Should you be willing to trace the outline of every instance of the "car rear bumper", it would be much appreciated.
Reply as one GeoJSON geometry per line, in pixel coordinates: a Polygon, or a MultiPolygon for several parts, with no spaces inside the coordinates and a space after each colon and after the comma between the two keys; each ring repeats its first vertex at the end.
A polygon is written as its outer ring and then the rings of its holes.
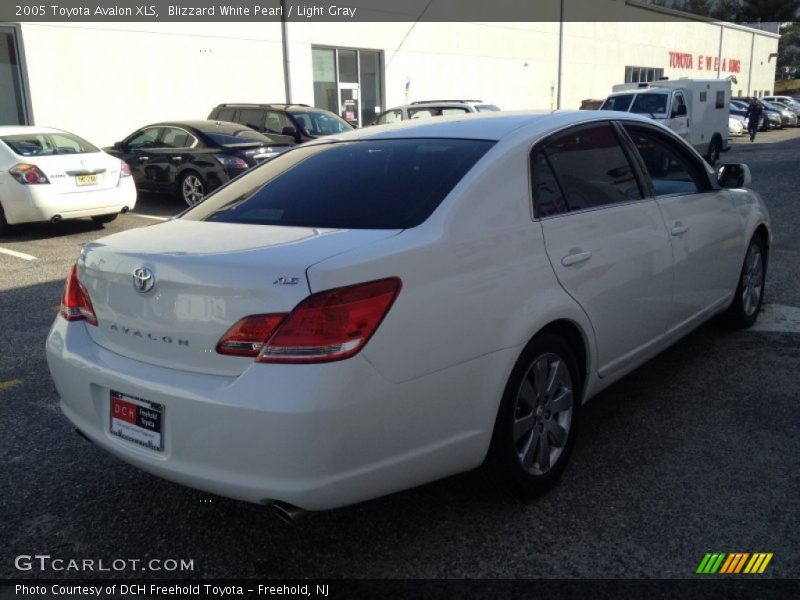
{"type": "Polygon", "coordinates": [[[382,377],[361,354],[344,361],[314,365],[283,365],[253,364],[237,377],[216,376],[173,370],[123,357],[99,346],[90,339],[83,322],[69,323],[59,317],[52,327],[46,346],[47,362],[61,398],[62,411],[82,434],[113,455],[150,473],[200,490],[260,504],[278,500],[310,510],[328,509],[376,497],[470,469],[482,462],[490,441],[494,419],[506,373],[505,365],[512,364],[516,349],[501,351],[403,384],[392,383],[382,377]],[[163,452],[155,452],[110,434],[110,390],[162,404],[163,408],[163,452]]]}
{"type": "Polygon", "coordinates": [[[24,186],[12,182],[8,184],[14,186],[3,199],[3,206],[7,221],[12,224],[50,220],[57,216],[63,219],[68,219],[118,213],[127,208],[129,210],[135,208],[137,193],[132,178],[125,178],[115,187],[109,189],[83,192],[61,193],[48,185],[24,186]]]}

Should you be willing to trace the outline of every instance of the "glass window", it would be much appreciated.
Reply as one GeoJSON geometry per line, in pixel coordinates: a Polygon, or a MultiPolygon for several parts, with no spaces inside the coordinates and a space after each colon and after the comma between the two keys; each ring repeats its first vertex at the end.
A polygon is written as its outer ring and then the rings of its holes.
{"type": "Polygon", "coordinates": [[[193,220],[321,228],[402,229],[419,225],[430,215],[450,191],[495,142],[481,140],[440,139],[398,139],[394,140],[371,140],[299,146],[229,183],[182,217],[193,220]]]}
{"type": "Polygon", "coordinates": [[[630,112],[642,114],[666,114],[669,95],[665,93],[643,93],[637,95],[630,109],[630,112]]]}
{"type": "Polygon", "coordinates": [[[440,113],[442,117],[443,116],[462,115],[469,112],[466,108],[454,107],[446,107],[441,109],[440,113]]]}
{"type": "Polygon", "coordinates": [[[380,112],[382,104],[381,81],[381,56],[380,52],[374,51],[359,51],[360,65],[360,93],[361,115],[362,123],[369,123],[373,121],[377,113],[380,112]]]}
{"type": "Polygon", "coordinates": [[[162,141],[161,146],[168,148],[187,148],[192,146],[197,141],[196,138],[183,129],[171,127],[166,127],[162,136],[162,141]]]}
{"type": "Polygon", "coordinates": [[[500,108],[495,105],[489,104],[482,104],[480,105],[475,105],[476,110],[479,112],[491,112],[500,111],[500,108]]]}
{"type": "Polygon", "coordinates": [[[286,114],[280,111],[268,110],[265,114],[263,126],[264,130],[271,133],[281,134],[286,127],[295,128],[294,124],[286,114]]]}
{"type": "Polygon", "coordinates": [[[21,76],[21,67],[17,53],[15,33],[13,29],[0,27],[0,125],[22,125],[27,123],[24,106],[24,100],[21,76]]]}
{"type": "Polygon", "coordinates": [[[127,141],[126,145],[132,149],[140,149],[157,147],[157,139],[161,128],[157,127],[152,127],[136,133],[127,141]]]}
{"type": "Polygon", "coordinates": [[[390,110],[380,115],[377,120],[377,124],[385,124],[397,122],[402,120],[402,114],[400,110],[390,110]]]}
{"type": "Polygon", "coordinates": [[[230,122],[234,122],[235,114],[235,109],[230,108],[226,108],[219,111],[218,116],[217,114],[216,120],[230,122]]]}
{"type": "Polygon", "coordinates": [[[544,153],[540,151],[533,153],[531,163],[532,191],[534,202],[534,213],[537,218],[545,217],[563,213],[567,211],[567,206],[561,190],[544,153]]]}
{"type": "Polygon", "coordinates": [[[432,108],[418,108],[414,109],[408,109],[409,119],[424,119],[432,117],[436,115],[438,111],[432,108]]]}
{"type": "Polygon", "coordinates": [[[671,117],[676,117],[681,111],[686,115],[685,107],[686,107],[684,98],[681,93],[676,93],[673,104],[672,109],[671,117]],[[683,107],[683,109],[680,108],[683,107]]]}
{"type": "Polygon", "coordinates": [[[720,108],[724,108],[725,104],[725,92],[723,91],[717,91],[716,94],[716,99],[715,108],[720,109],[720,108]]]}
{"type": "Polygon", "coordinates": [[[61,133],[43,134],[32,133],[4,136],[0,138],[15,154],[22,156],[43,156],[63,154],[94,153],[100,151],[95,146],[75,135],[67,133],[61,133]]]}
{"type": "Polygon", "coordinates": [[[616,135],[610,125],[605,124],[581,129],[558,135],[546,144],[545,152],[558,179],[566,204],[570,211],[586,209],[628,201],[641,199],[642,195],[633,170],[620,145],[616,135]]]}
{"type": "Polygon", "coordinates": [[[335,51],[331,49],[312,48],[312,58],[314,89],[314,106],[336,113],[338,109],[335,57],[335,51]]]}
{"type": "Polygon", "coordinates": [[[292,110],[290,114],[298,123],[307,134],[314,136],[321,136],[334,134],[349,131],[354,128],[343,119],[334,114],[309,110],[292,110]]]}
{"type": "Polygon", "coordinates": [[[604,102],[600,108],[600,110],[609,110],[627,112],[630,106],[635,94],[622,94],[620,95],[608,97],[604,102]]]}
{"type": "Polygon", "coordinates": [[[239,112],[239,117],[238,122],[252,128],[257,131],[261,131],[263,127],[264,117],[264,111],[261,109],[241,109],[239,112]]]}
{"type": "Polygon", "coordinates": [[[698,167],[695,161],[679,150],[676,145],[650,129],[628,125],[624,126],[631,137],[641,156],[652,181],[656,196],[695,193],[700,190],[698,167]]]}
{"type": "Polygon", "coordinates": [[[358,83],[358,58],[356,50],[352,50],[338,49],[339,75],[339,81],[349,83],[358,83]]]}

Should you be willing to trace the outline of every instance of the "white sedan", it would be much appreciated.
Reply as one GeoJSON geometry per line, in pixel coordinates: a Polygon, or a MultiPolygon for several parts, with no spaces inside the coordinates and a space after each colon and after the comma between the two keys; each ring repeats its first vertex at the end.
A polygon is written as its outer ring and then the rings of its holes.
{"type": "Polygon", "coordinates": [[[121,212],[125,212],[135,207],[136,191],[128,166],[123,162],[105,153],[85,140],[71,133],[51,128],[27,126],[0,126],[0,234],[13,224],[40,221],[58,222],[63,219],[91,217],[98,223],[110,222],[121,212]]]}
{"type": "Polygon", "coordinates": [[[742,136],[746,129],[745,120],[741,117],[729,116],[729,136],[742,136]]]}
{"type": "Polygon", "coordinates": [[[298,509],[329,509],[397,491],[487,464],[518,492],[531,496],[545,491],[563,471],[574,442],[576,420],[584,402],[720,312],[735,328],[752,326],[761,308],[771,235],[767,210],[758,195],[746,188],[751,174],[744,164],[725,164],[715,173],[686,142],[646,117],[605,110],[540,115],[507,113],[372,127],[299,146],[240,177],[173,221],[119,233],[86,245],[68,278],[61,306],[45,348],[64,414],[84,436],[117,457],[155,475],[216,494],[269,505],[286,517],[298,509]]]}

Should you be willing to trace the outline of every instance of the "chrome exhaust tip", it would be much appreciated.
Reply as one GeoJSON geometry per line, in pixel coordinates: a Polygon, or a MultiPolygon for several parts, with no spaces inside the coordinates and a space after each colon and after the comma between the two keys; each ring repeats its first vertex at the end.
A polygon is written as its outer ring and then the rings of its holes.
{"type": "Polygon", "coordinates": [[[305,511],[302,509],[293,505],[279,501],[273,501],[269,506],[275,516],[282,521],[286,523],[291,524],[304,515],[305,511]]]}
{"type": "Polygon", "coordinates": [[[61,221],[62,220],[62,216],[57,214],[52,217],[51,220],[52,223],[57,223],[61,221]]]}

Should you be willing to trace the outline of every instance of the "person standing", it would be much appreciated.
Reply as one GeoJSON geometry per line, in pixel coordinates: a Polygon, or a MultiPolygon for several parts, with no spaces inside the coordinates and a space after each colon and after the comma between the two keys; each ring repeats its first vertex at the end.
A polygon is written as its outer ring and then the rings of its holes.
{"type": "Polygon", "coordinates": [[[755,98],[751,98],[751,100],[744,118],[748,121],[748,131],[750,135],[750,141],[753,142],[756,136],[761,119],[763,116],[763,107],[755,98]]]}

